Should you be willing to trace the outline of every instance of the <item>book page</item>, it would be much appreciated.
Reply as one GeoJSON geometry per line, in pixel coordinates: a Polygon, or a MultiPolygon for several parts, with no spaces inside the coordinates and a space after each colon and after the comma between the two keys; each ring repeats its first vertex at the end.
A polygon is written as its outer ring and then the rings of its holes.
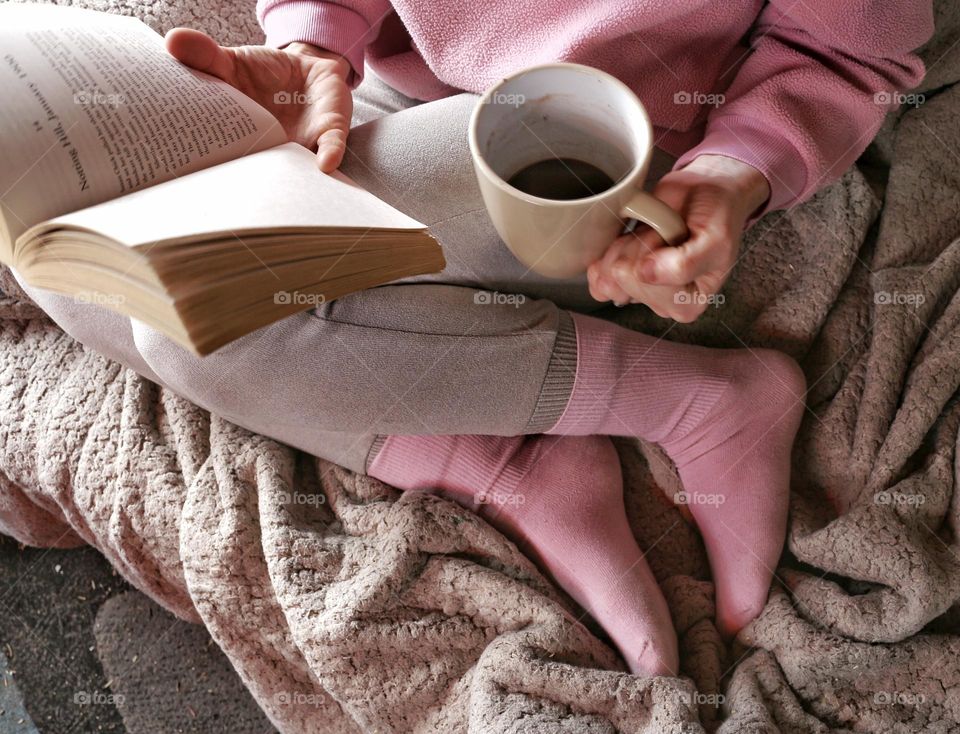
{"type": "Polygon", "coordinates": [[[424,225],[409,217],[362,189],[341,173],[326,175],[319,170],[314,154],[298,144],[288,143],[170,181],[96,206],[54,218],[37,229],[69,227],[91,230],[131,247],[146,246],[165,241],[208,238],[219,235],[236,235],[256,230],[275,232],[292,228],[424,229],[424,225]]]}
{"type": "Polygon", "coordinates": [[[40,221],[286,142],[286,135],[270,113],[232,87],[208,75],[188,69],[166,53],[161,36],[136,19],[64,6],[7,3],[0,6],[0,209],[9,241],[40,221]]]}

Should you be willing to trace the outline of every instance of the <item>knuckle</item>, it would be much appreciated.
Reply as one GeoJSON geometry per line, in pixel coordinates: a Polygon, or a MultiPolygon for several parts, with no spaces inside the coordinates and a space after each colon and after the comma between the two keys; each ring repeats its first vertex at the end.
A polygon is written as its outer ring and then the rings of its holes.
{"type": "Polygon", "coordinates": [[[341,147],[346,145],[347,135],[345,131],[338,129],[332,129],[325,132],[320,136],[325,145],[337,145],[341,147]]]}
{"type": "Polygon", "coordinates": [[[709,223],[704,232],[708,245],[717,245],[729,247],[735,239],[733,230],[729,223],[725,221],[714,221],[709,223]]]}
{"type": "Polygon", "coordinates": [[[678,252],[675,257],[667,258],[662,264],[662,271],[666,277],[672,280],[687,282],[692,279],[692,264],[691,259],[687,253],[682,252],[678,252]]]}
{"type": "Polygon", "coordinates": [[[322,111],[317,116],[317,123],[323,128],[330,130],[337,130],[345,133],[349,122],[348,118],[340,112],[334,111],[322,111]]]}
{"type": "Polygon", "coordinates": [[[672,206],[680,202],[683,198],[688,186],[676,178],[668,174],[657,183],[654,188],[652,193],[657,198],[672,206]]]}

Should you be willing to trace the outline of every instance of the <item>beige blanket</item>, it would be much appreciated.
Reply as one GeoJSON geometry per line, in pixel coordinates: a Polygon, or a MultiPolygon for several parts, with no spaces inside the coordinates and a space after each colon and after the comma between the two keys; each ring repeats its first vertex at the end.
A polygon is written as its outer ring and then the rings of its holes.
{"type": "MultiPolygon", "coordinates": [[[[938,2],[938,35],[923,53],[930,70],[923,103],[892,117],[863,163],[802,208],[768,216],[750,232],[724,305],[670,336],[717,346],[761,345],[782,348],[802,361],[810,383],[809,410],[797,445],[788,550],[767,608],[731,651],[723,649],[712,623],[712,589],[701,541],[660,490],[674,494],[676,477],[651,475],[642,446],[620,443],[634,528],[667,594],[681,641],[684,678],[647,680],[630,676],[597,629],[506,540],[466,511],[426,493],[401,493],[233,426],[76,344],[43,316],[2,271],[0,307],[0,531],[42,547],[93,544],[136,586],[181,617],[204,623],[276,726],[285,732],[697,732],[720,725],[721,732],[960,732],[960,556],[955,457],[960,410],[954,397],[960,381],[960,85],[960,9],[953,0],[938,2]]],[[[161,31],[178,23],[202,27],[229,44],[260,39],[248,4],[90,0],[88,5],[138,14],[161,31]]],[[[618,317],[636,328],[662,329],[663,325],[637,308],[618,317]]]]}

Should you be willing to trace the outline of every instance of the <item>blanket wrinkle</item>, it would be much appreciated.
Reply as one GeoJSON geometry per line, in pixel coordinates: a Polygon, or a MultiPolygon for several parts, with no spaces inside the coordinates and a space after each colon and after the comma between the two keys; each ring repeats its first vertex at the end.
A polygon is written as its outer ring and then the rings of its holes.
{"type": "MultiPolygon", "coordinates": [[[[960,127],[960,5],[936,1],[937,33],[921,53],[929,68],[920,103],[891,115],[861,163],[801,207],[765,216],[745,237],[737,267],[724,290],[726,300],[693,324],[672,328],[670,338],[718,347],[775,347],[799,359],[808,379],[807,412],[796,444],[787,545],[767,607],[728,649],[713,624],[713,588],[701,538],[669,499],[682,488],[670,462],[656,446],[618,439],[631,525],[665,593],[679,637],[683,677],[650,680],[631,676],[596,625],[507,540],[471,512],[428,492],[403,493],[233,425],[71,341],[25,296],[5,268],[0,273],[0,531],[32,546],[93,545],[136,587],[182,619],[203,623],[275,726],[284,733],[474,732],[791,733],[960,732],[960,568],[957,440],[960,427],[960,127]]],[[[160,32],[177,25],[197,26],[228,45],[261,41],[250,3],[128,0],[83,0],[90,7],[139,16],[160,32]]],[[[643,308],[606,314],[626,326],[660,334],[667,324],[643,308]]],[[[387,164],[367,159],[347,171],[359,181],[394,181],[387,164]]]]}

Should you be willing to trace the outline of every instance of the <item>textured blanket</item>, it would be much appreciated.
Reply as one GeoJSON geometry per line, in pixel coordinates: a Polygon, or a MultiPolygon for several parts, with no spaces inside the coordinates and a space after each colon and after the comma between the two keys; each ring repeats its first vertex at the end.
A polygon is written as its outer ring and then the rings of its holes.
{"type": "MultiPolygon", "coordinates": [[[[681,641],[683,678],[650,680],[631,676],[596,627],[499,533],[460,507],[426,493],[402,493],[231,425],[75,343],[47,319],[2,270],[0,309],[0,530],[27,544],[52,547],[92,544],[134,585],[181,618],[203,623],[281,732],[642,732],[960,732],[960,558],[956,452],[960,358],[960,6],[938,2],[938,34],[922,53],[930,72],[923,88],[891,119],[860,164],[806,205],[766,217],[749,234],[723,302],[692,326],[670,326],[638,308],[615,314],[626,325],[708,345],[777,347],[800,359],[809,380],[808,411],[796,447],[788,546],[765,612],[726,650],[712,623],[712,589],[704,550],[695,530],[668,500],[680,487],[661,461],[647,461],[654,447],[620,442],[633,527],[667,595],[681,641]]],[[[250,3],[113,1],[88,6],[139,15],[160,31],[179,23],[204,28],[226,44],[258,41],[250,3]]]]}

